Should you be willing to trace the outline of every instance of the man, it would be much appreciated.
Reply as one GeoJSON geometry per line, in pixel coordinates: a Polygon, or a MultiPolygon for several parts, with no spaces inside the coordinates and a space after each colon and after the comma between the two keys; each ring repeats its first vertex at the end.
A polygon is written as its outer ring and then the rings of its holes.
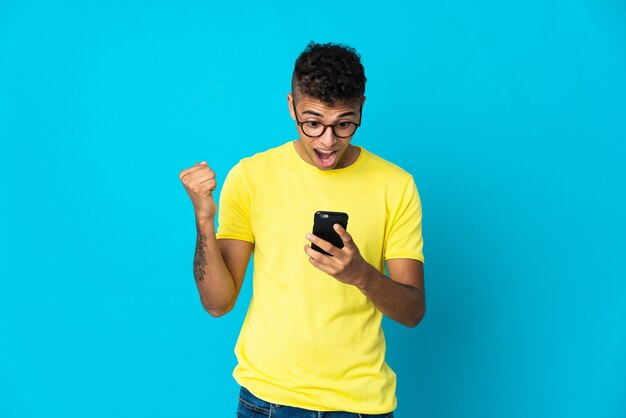
{"type": "Polygon", "coordinates": [[[286,96],[300,138],[242,160],[230,171],[222,187],[217,235],[215,227],[216,204],[212,194],[216,186],[216,175],[204,161],[184,170],[179,175],[193,203],[198,233],[194,263],[194,276],[204,308],[215,318],[231,311],[237,299],[250,257],[254,251],[253,296],[235,348],[238,364],[232,374],[241,387],[238,417],[391,417],[396,406],[396,377],[385,361],[385,341],[381,326],[382,314],[412,328],[423,318],[425,308],[420,199],[411,174],[350,142],[361,122],[366,79],[360,57],[353,48],[335,44],[310,44],[297,59],[292,80],[292,92],[286,96]],[[350,222],[348,232],[337,223],[334,227],[344,244],[341,249],[310,233],[315,211],[347,212],[350,222]],[[330,255],[310,248],[314,243],[330,255]]]}

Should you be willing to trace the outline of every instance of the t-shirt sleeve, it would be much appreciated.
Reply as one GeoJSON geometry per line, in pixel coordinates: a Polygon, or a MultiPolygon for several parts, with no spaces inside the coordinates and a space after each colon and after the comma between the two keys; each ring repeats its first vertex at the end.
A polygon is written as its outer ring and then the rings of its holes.
{"type": "Polygon", "coordinates": [[[411,176],[409,180],[406,184],[400,198],[395,205],[391,208],[389,221],[387,226],[386,241],[384,255],[385,260],[400,258],[406,258],[424,261],[423,250],[422,223],[422,209],[419,194],[413,178],[411,176]]]}
{"type": "Polygon", "coordinates": [[[235,239],[255,243],[255,238],[251,227],[250,214],[250,193],[249,182],[247,179],[243,161],[241,161],[231,169],[224,181],[220,195],[218,213],[218,227],[216,235],[218,239],[235,239]]]}

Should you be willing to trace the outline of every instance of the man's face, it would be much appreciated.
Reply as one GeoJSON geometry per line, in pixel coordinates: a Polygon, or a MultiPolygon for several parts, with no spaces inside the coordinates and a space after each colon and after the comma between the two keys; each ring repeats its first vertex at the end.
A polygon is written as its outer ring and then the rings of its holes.
{"type": "MultiPolygon", "coordinates": [[[[322,135],[314,138],[306,135],[301,126],[297,126],[299,137],[297,149],[301,157],[308,163],[313,165],[322,170],[327,170],[346,167],[354,162],[355,152],[350,145],[352,135],[346,138],[338,137],[330,126],[326,128],[322,135]]],[[[320,124],[331,125],[339,124],[335,129],[339,132],[343,126],[348,126],[352,123],[360,123],[362,100],[351,103],[339,103],[332,107],[316,99],[298,94],[294,101],[293,94],[288,94],[289,107],[292,118],[309,127],[321,127],[320,124]]]]}

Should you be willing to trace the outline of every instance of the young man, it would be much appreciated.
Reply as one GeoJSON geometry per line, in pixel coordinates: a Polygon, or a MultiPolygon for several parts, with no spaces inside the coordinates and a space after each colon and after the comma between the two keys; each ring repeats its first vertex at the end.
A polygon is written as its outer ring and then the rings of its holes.
{"type": "Polygon", "coordinates": [[[204,161],[180,172],[180,178],[193,203],[198,233],[193,271],[203,306],[213,317],[223,315],[233,308],[243,281],[249,258],[254,252],[253,295],[235,350],[238,362],[233,375],[241,387],[238,417],[391,417],[396,406],[396,377],[385,361],[385,341],[381,326],[383,314],[411,328],[419,323],[425,312],[420,198],[411,174],[350,142],[361,122],[366,78],[357,51],[344,45],[310,43],[296,61],[288,104],[300,138],[242,160],[230,171],[221,189],[218,233],[215,229],[216,204],[212,194],[216,186],[216,175],[204,161]],[[344,244],[341,249],[310,233],[316,211],[346,212],[349,216],[348,232],[337,223],[334,227],[344,244]],[[315,243],[329,255],[310,248],[315,243]],[[385,274],[385,262],[390,276],[385,274]]]}

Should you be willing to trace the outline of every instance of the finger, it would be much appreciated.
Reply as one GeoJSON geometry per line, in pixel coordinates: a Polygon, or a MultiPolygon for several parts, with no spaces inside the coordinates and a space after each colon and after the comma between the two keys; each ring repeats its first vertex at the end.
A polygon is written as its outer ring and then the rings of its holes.
{"type": "Polygon", "coordinates": [[[180,180],[183,180],[185,176],[187,176],[197,170],[201,166],[195,165],[193,167],[187,168],[183,170],[179,173],[179,176],[180,180]]]}
{"type": "Polygon", "coordinates": [[[340,250],[336,247],[330,243],[312,234],[308,233],[306,237],[311,243],[315,244],[322,249],[328,253],[334,256],[336,256],[340,250]]]}
{"type": "Polygon", "coordinates": [[[328,263],[329,259],[333,259],[331,257],[320,252],[314,249],[309,245],[305,245],[304,248],[305,253],[311,258],[321,263],[326,264],[328,263]]]}
{"type": "Polygon", "coordinates": [[[210,196],[212,193],[216,188],[216,181],[213,179],[211,179],[206,182],[203,182],[200,190],[200,194],[201,193],[206,196],[210,196]]]}
{"type": "Polygon", "coordinates": [[[186,188],[192,191],[197,194],[204,194],[207,192],[212,192],[216,187],[217,182],[216,182],[215,178],[204,177],[199,179],[193,179],[186,184],[186,188]]]}
{"type": "Polygon", "coordinates": [[[206,167],[210,168],[205,160],[201,162],[196,162],[193,167],[189,167],[181,171],[180,174],[181,176],[190,172],[192,172],[199,168],[206,167]]]}
{"type": "Polygon", "coordinates": [[[212,192],[216,187],[217,183],[215,178],[213,177],[212,177],[205,180],[199,182],[198,184],[202,186],[203,188],[208,187],[212,192]]]}
{"type": "Polygon", "coordinates": [[[319,262],[312,258],[309,258],[309,262],[315,267],[321,271],[327,274],[332,276],[332,270],[329,269],[328,266],[325,265],[319,262]]]}
{"type": "Polygon", "coordinates": [[[353,241],[351,236],[340,224],[336,223],[335,225],[334,223],[334,230],[337,232],[345,246],[352,245],[353,241]]]}
{"type": "Polygon", "coordinates": [[[304,249],[305,253],[309,256],[309,261],[313,266],[326,273],[332,275],[333,271],[332,266],[326,263],[330,260],[332,260],[332,258],[321,253],[313,249],[309,246],[305,244],[304,249]]]}
{"type": "Polygon", "coordinates": [[[202,173],[207,172],[212,173],[215,177],[215,173],[209,166],[202,164],[204,165],[196,165],[183,171],[179,174],[179,178],[183,181],[188,180],[186,181],[191,181],[195,178],[194,173],[202,173]]]}
{"type": "Polygon", "coordinates": [[[195,171],[195,169],[203,167],[208,167],[208,164],[205,162],[201,162],[203,163],[196,163],[192,166],[185,169],[181,171],[181,173],[185,173],[193,171],[195,171]]]}
{"type": "Polygon", "coordinates": [[[194,173],[192,178],[189,179],[189,183],[195,183],[193,184],[202,183],[210,180],[214,180],[216,177],[215,173],[216,172],[204,170],[206,171],[198,171],[194,173]]]}

